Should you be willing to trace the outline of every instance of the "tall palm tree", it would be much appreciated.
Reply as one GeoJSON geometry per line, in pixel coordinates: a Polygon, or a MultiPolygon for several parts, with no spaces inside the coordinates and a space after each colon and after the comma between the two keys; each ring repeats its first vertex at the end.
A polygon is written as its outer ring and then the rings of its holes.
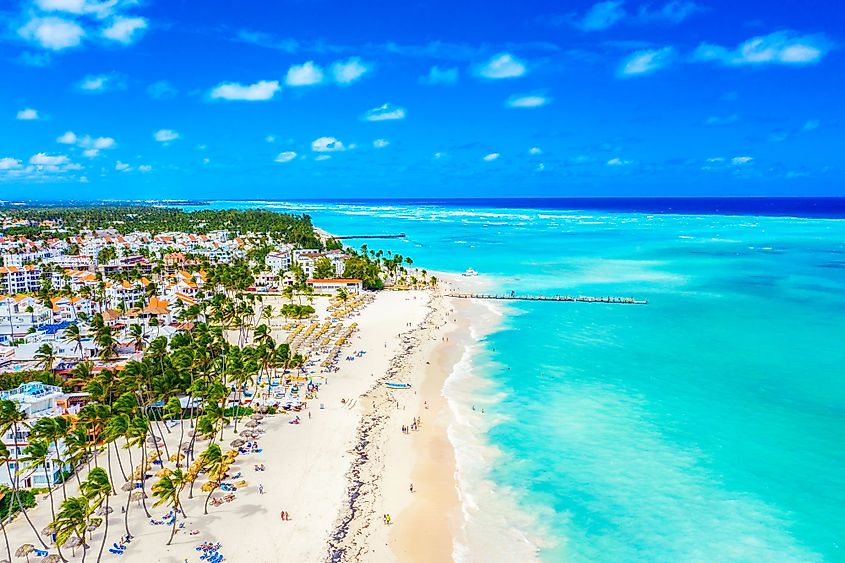
{"type": "MultiPolygon", "coordinates": [[[[20,439],[19,426],[24,423],[26,416],[19,411],[16,402],[4,399],[0,403],[0,431],[4,434],[12,429],[13,434],[13,456],[8,450],[4,444],[0,443],[0,457],[5,463],[8,471],[14,497],[24,516],[42,546],[47,549],[47,545],[43,540],[32,522],[20,497],[20,480],[17,471],[13,475],[9,461],[13,461],[16,469],[20,467],[18,440],[20,439]]],[[[8,516],[10,522],[12,513],[10,509],[8,516]]]]}
{"type": "Polygon", "coordinates": [[[208,514],[208,503],[214,491],[218,489],[225,475],[227,469],[227,465],[223,456],[220,446],[212,443],[204,450],[199,459],[201,466],[206,472],[209,478],[210,487],[204,505],[204,514],[208,514]]]}
{"type": "Polygon", "coordinates": [[[54,348],[49,343],[44,343],[36,350],[34,357],[37,362],[37,365],[45,371],[52,372],[53,367],[56,357],[54,348]]]}
{"type": "Polygon", "coordinates": [[[153,505],[157,507],[161,505],[172,507],[173,513],[173,517],[171,535],[166,545],[170,545],[175,534],[177,516],[181,509],[180,495],[187,481],[186,474],[180,469],[176,469],[169,474],[164,476],[156,483],[152,486],[153,495],[159,499],[153,505]]]}
{"type": "Polygon", "coordinates": [[[78,325],[79,324],[70,324],[63,332],[63,342],[68,343],[75,343],[75,346],[78,351],[80,360],[84,359],[83,358],[82,333],[78,325]]]}
{"type": "Polygon", "coordinates": [[[135,324],[130,327],[129,332],[136,351],[142,351],[144,346],[145,340],[143,328],[140,324],[135,324]]]}
{"type": "Polygon", "coordinates": [[[59,465],[62,477],[62,487],[63,499],[67,499],[66,488],[66,481],[64,473],[65,469],[65,460],[61,459],[60,453],[59,442],[65,438],[70,432],[71,426],[70,420],[62,416],[56,417],[43,417],[37,420],[31,427],[31,435],[52,444],[55,454],[55,462],[59,465]]]}
{"type": "Polygon", "coordinates": [[[78,538],[79,544],[83,549],[82,562],[84,563],[86,557],[88,546],[85,540],[86,527],[91,523],[99,523],[101,519],[91,517],[93,510],[87,497],[83,496],[71,497],[61,503],[58,514],[51,524],[56,536],[56,546],[64,545],[72,537],[78,538]]]}
{"type": "Polygon", "coordinates": [[[109,498],[112,492],[112,486],[105,471],[101,468],[95,468],[88,474],[88,478],[83,482],[81,490],[83,495],[88,499],[89,505],[92,510],[104,505],[104,533],[97,559],[97,563],[99,563],[102,557],[104,547],[108,536],[109,514],[109,498]]]}
{"type": "MultiPolygon", "coordinates": [[[[33,473],[40,466],[43,470],[46,486],[48,490],[50,501],[50,507],[53,520],[56,521],[56,516],[53,492],[54,487],[47,468],[48,462],[50,459],[50,445],[46,440],[30,438],[30,442],[24,450],[25,457],[20,460],[27,463],[27,467],[19,469],[19,473],[33,473]]],[[[57,546],[60,557],[64,560],[62,555],[60,546],[57,541],[57,546]]]]}

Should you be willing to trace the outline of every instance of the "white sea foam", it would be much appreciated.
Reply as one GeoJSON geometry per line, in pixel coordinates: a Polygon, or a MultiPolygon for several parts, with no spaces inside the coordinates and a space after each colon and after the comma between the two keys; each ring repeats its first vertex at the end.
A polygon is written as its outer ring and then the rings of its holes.
{"type": "MultiPolygon", "coordinates": [[[[454,544],[453,559],[460,563],[498,561],[516,561],[523,562],[538,561],[538,549],[552,544],[543,538],[537,511],[527,512],[521,509],[515,491],[493,482],[488,472],[502,454],[498,449],[487,443],[485,436],[489,427],[507,422],[509,416],[492,414],[490,407],[504,398],[504,393],[493,390],[490,383],[480,376],[476,362],[483,349],[482,339],[485,329],[473,324],[470,328],[470,334],[475,344],[467,345],[444,385],[443,394],[449,406],[451,416],[447,431],[448,437],[455,451],[457,487],[463,514],[463,527],[454,544]]],[[[496,307],[489,307],[491,311],[501,314],[496,307]]]]}

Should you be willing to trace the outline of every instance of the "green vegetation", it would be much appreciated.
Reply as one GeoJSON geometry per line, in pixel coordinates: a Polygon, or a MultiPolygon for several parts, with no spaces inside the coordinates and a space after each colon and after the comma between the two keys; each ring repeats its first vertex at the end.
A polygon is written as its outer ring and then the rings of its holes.
{"type": "Polygon", "coordinates": [[[310,315],[314,314],[315,310],[312,306],[308,305],[286,304],[281,307],[281,313],[284,317],[300,319],[309,317],[310,315]]]}

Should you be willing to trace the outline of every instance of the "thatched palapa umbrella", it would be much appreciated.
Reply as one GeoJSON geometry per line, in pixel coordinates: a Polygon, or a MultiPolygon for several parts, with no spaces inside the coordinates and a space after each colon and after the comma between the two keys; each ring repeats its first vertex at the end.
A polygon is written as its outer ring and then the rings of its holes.
{"type": "Polygon", "coordinates": [[[39,563],[62,563],[62,559],[59,555],[53,554],[49,554],[41,559],[39,563]]]}
{"type": "Polygon", "coordinates": [[[257,413],[250,415],[250,417],[253,420],[259,420],[257,421],[263,420],[264,416],[265,415],[258,413],[257,413]]]}
{"type": "Polygon", "coordinates": [[[53,535],[55,533],[53,529],[52,524],[50,524],[41,530],[41,535],[45,537],[49,537],[53,535]]]}
{"type": "Polygon", "coordinates": [[[234,439],[229,445],[233,448],[239,448],[245,444],[245,441],[241,439],[234,439]]]}
{"type": "Polygon", "coordinates": [[[65,543],[64,546],[71,547],[73,555],[75,556],[75,549],[81,545],[82,541],[78,537],[74,536],[69,538],[65,543]]]}
{"type": "Polygon", "coordinates": [[[103,516],[107,514],[111,514],[115,510],[111,507],[109,507],[101,506],[101,507],[97,509],[95,513],[98,515],[103,516]]]}
{"type": "Polygon", "coordinates": [[[147,498],[147,497],[146,493],[142,490],[139,489],[134,491],[130,494],[130,500],[135,501],[139,501],[142,499],[147,498]]]}
{"type": "Polygon", "coordinates": [[[254,428],[258,426],[259,424],[260,423],[254,420],[251,420],[247,422],[244,425],[250,428],[254,428]]]}
{"type": "Polygon", "coordinates": [[[129,492],[135,489],[135,484],[131,482],[127,482],[122,485],[121,490],[125,492],[129,492]]]}
{"type": "Polygon", "coordinates": [[[29,559],[28,555],[34,551],[35,547],[33,544],[26,543],[28,544],[23,544],[16,549],[15,556],[18,557],[26,557],[29,562],[29,559]]]}

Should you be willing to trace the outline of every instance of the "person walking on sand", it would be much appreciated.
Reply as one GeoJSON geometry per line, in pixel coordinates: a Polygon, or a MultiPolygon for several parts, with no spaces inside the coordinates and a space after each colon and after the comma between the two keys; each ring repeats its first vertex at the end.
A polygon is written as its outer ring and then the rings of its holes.
{"type": "Polygon", "coordinates": [[[259,494],[263,495],[264,493],[264,489],[263,484],[259,484],[259,494]]]}
{"type": "Polygon", "coordinates": [[[414,487],[412,482],[410,485],[410,492],[413,493],[414,493],[414,487]]]}

